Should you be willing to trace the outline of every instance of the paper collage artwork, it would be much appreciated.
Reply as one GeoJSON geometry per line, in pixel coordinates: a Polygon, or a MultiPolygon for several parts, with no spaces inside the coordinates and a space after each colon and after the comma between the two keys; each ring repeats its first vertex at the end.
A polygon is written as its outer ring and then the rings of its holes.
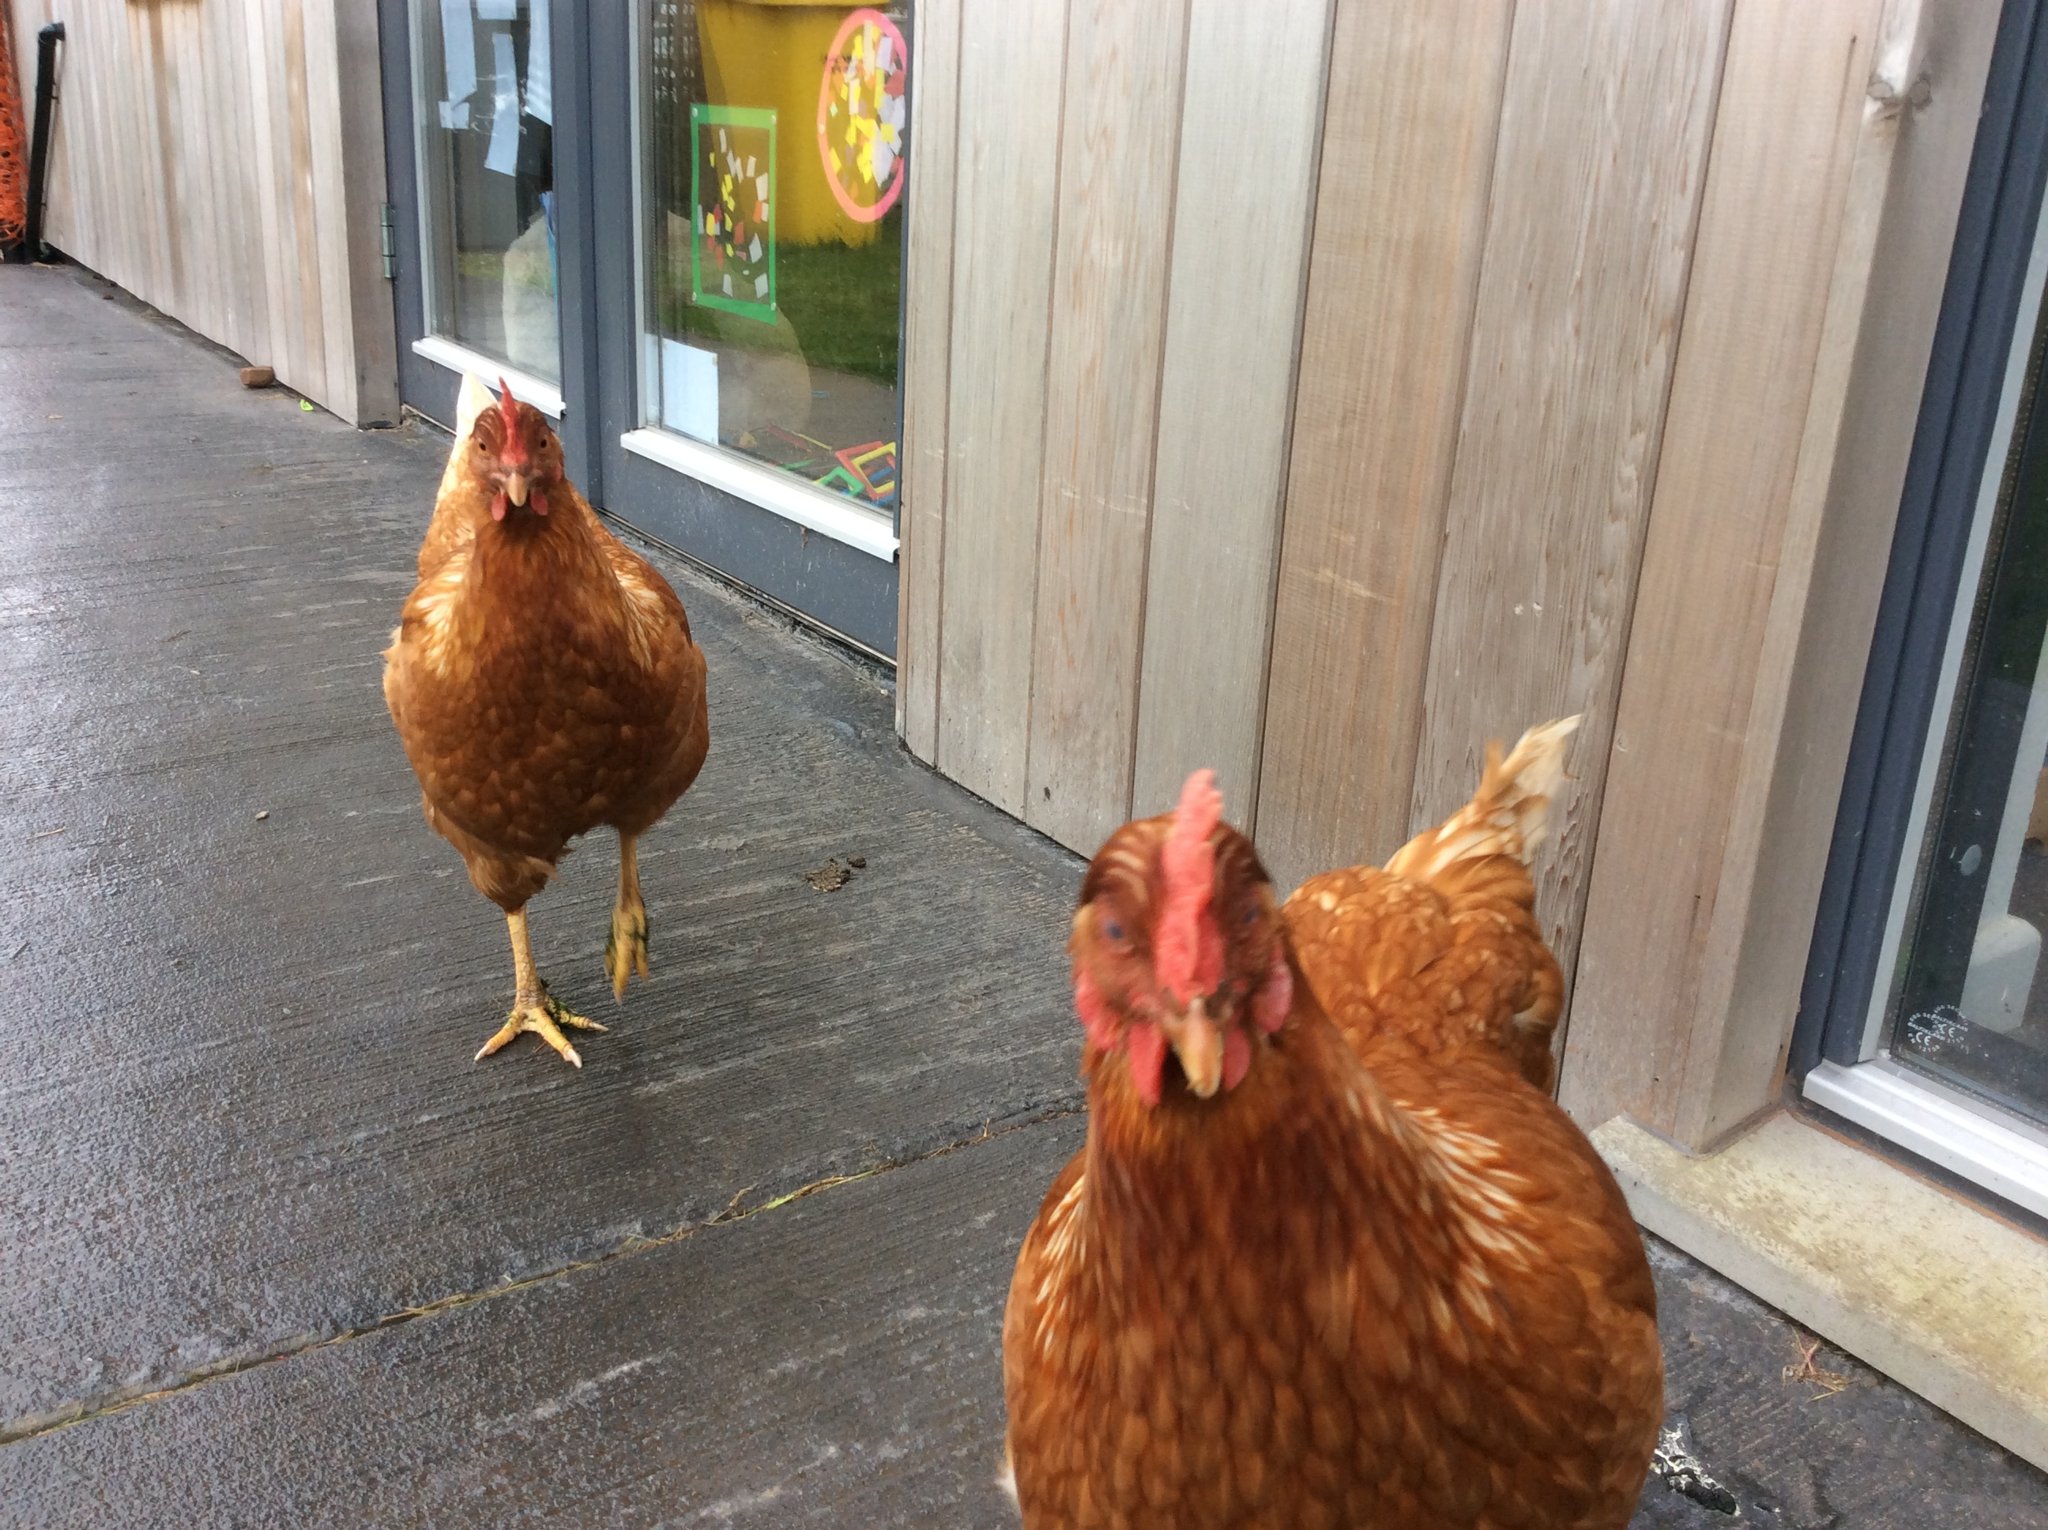
{"type": "Polygon", "coordinates": [[[843,212],[861,222],[878,222],[896,202],[903,190],[906,117],[907,48],[899,28],[878,10],[862,7],[849,14],[827,54],[817,117],[818,142],[829,184],[843,212]]]}
{"type": "Polygon", "coordinates": [[[691,300],[696,304],[771,323],[776,319],[776,113],[772,110],[697,104],[691,106],[692,207],[691,300]]]}

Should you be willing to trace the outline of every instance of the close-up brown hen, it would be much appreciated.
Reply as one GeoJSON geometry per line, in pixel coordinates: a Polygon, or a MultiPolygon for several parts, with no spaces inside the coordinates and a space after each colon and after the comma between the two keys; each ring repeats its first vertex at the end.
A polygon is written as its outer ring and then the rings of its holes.
{"type": "Polygon", "coordinates": [[[1250,841],[1225,823],[1209,772],[1191,778],[1174,813],[1124,825],[1090,864],[1070,940],[1089,1112],[1087,1143],[1055,1180],[1023,1244],[1010,1291],[1003,1335],[1009,1469],[1027,1530],[1079,1527],[1535,1527],[1609,1530],[1626,1524],[1644,1481],[1663,1412],[1654,1287],[1641,1240],[1611,1173],[1548,1092],[1562,980],[1534,919],[1528,857],[1540,840],[1574,720],[1531,730],[1504,761],[1494,746],[1473,801],[1377,869],[1361,867],[1312,878],[1281,908],[1250,841]]]}
{"type": "Polygon", "coordinates": [[[578,1068],[582,1059],[561,1028],[605,1029],[551,997],[532,956],[524,905],[547,883],[571,839],[605,825],[619,834],[620,876],[604,962],[617,998],[631,975],[648,975],[648,920],[638,877],[636,844],[695,780],[709,747],[704,660],[679,597],[647,561],[612,537],[565,474],[560,443],[540,412],[502,388],[496,404],[474,378],[465,380],[462,421],[419,556],[419,577],[386,655],[384,688],[388,706],[421,787],[427,821],[461,852],[474,885],[506,912],[514,954],[515,998],[509,1017],[477,1054],[478,1060],[531,1030],[578,1068]]]}

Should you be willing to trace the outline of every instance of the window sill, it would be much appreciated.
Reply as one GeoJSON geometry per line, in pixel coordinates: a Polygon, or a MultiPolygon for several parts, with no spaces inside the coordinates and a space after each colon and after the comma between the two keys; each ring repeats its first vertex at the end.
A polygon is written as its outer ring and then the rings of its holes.
{"type": "Polygon", "coordinates": [[[1885,1058],[1850,1067],[1823,1061],[1807,1075],[1801,1093],[1809,1100],[2037,1216],[2048,1218],[2048,1138],[2017,1123],[2007,1125],[1987,1108],[1975,1106],[1966,1097],[1885,1058]]]}
{"type": "Polygon", "coordinates": [[[2048,1348],[2039,1342],[2041,1292],[2048,1287],[2048,1244],[1809,1122],[1782,1112],[1715,1154],[1695,1159],[1619,1117],[1591,1133],[1641,1224],[2035,1465],[2048,1470],[2048,1348]]]}
{"type": "Polygon", "coordinates": [[[412,342],[413,354],[459,374],[473,372],[495,390],[500,378],[509,383],[519,401],[531,404],[547,417],[559,421],[564,417],[565,407],[559,388],[533,375],[499,362],[440,336],[429,336],[412,342]]]}
{"type": "Polygon", "coordinates": [[[894,562],[899,543],[890,517],[813,486],[786,473],[738,457],[722,449],[663,430],[638,429],[621,436],[623,449],[731,494],[817,533],[887,562],[894,562]]]}

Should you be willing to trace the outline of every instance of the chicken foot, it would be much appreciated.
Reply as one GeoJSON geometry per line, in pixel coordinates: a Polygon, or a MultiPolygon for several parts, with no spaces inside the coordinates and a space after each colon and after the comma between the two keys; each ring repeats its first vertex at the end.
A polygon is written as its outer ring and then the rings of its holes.
{"type": "Polygon", "coordinates": [[[580,1069],[581,1058],[560,1027],[602,1032],[608,1028],[568,1009],[549,994],[545,983],[538,975],[531,951],[526,915],[523,908],[506,915],[515,961],[516,992],[514,1005],[505,1023],[476,1054],[476,1062],[495,1052],[524,1032],[533,1032],[547,1042],[565,1061],[580,1069]]]}
{"type": "Polygon", "coordinates": [[[622,1000],[629,978],[635,973],[644,978],[650,975],[648,944],[649,926],[637,871],[636,837],[621,832],[619,886],[605,953],[605,965],[616,999],[622,1000]]]}

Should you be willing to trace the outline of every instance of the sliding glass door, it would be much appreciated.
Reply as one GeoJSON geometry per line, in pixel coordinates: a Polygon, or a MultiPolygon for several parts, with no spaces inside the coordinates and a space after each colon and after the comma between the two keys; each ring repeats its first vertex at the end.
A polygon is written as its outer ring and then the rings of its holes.
{"type": "Polygon", "coordinates": [[[648,531],[875,652],[894,653],[904,227],[909,147],[907,9],[721,0],[638,0],[595,24],[592,57],[631,85],[598,102],[599,276],[606,468],[648,531]]]}
{"type": "Polygon", "coordinates": [[[763,0],[639,0],[597,7],[557,6],[550,0],[382,0],[395,285],[404,402],[445,425],[464,369],[499,376],[557,420],[578,483],[611,514],[810,621],[886,658],[895,650],[904,237],[911,153],[909,9],[763,0]]]}

